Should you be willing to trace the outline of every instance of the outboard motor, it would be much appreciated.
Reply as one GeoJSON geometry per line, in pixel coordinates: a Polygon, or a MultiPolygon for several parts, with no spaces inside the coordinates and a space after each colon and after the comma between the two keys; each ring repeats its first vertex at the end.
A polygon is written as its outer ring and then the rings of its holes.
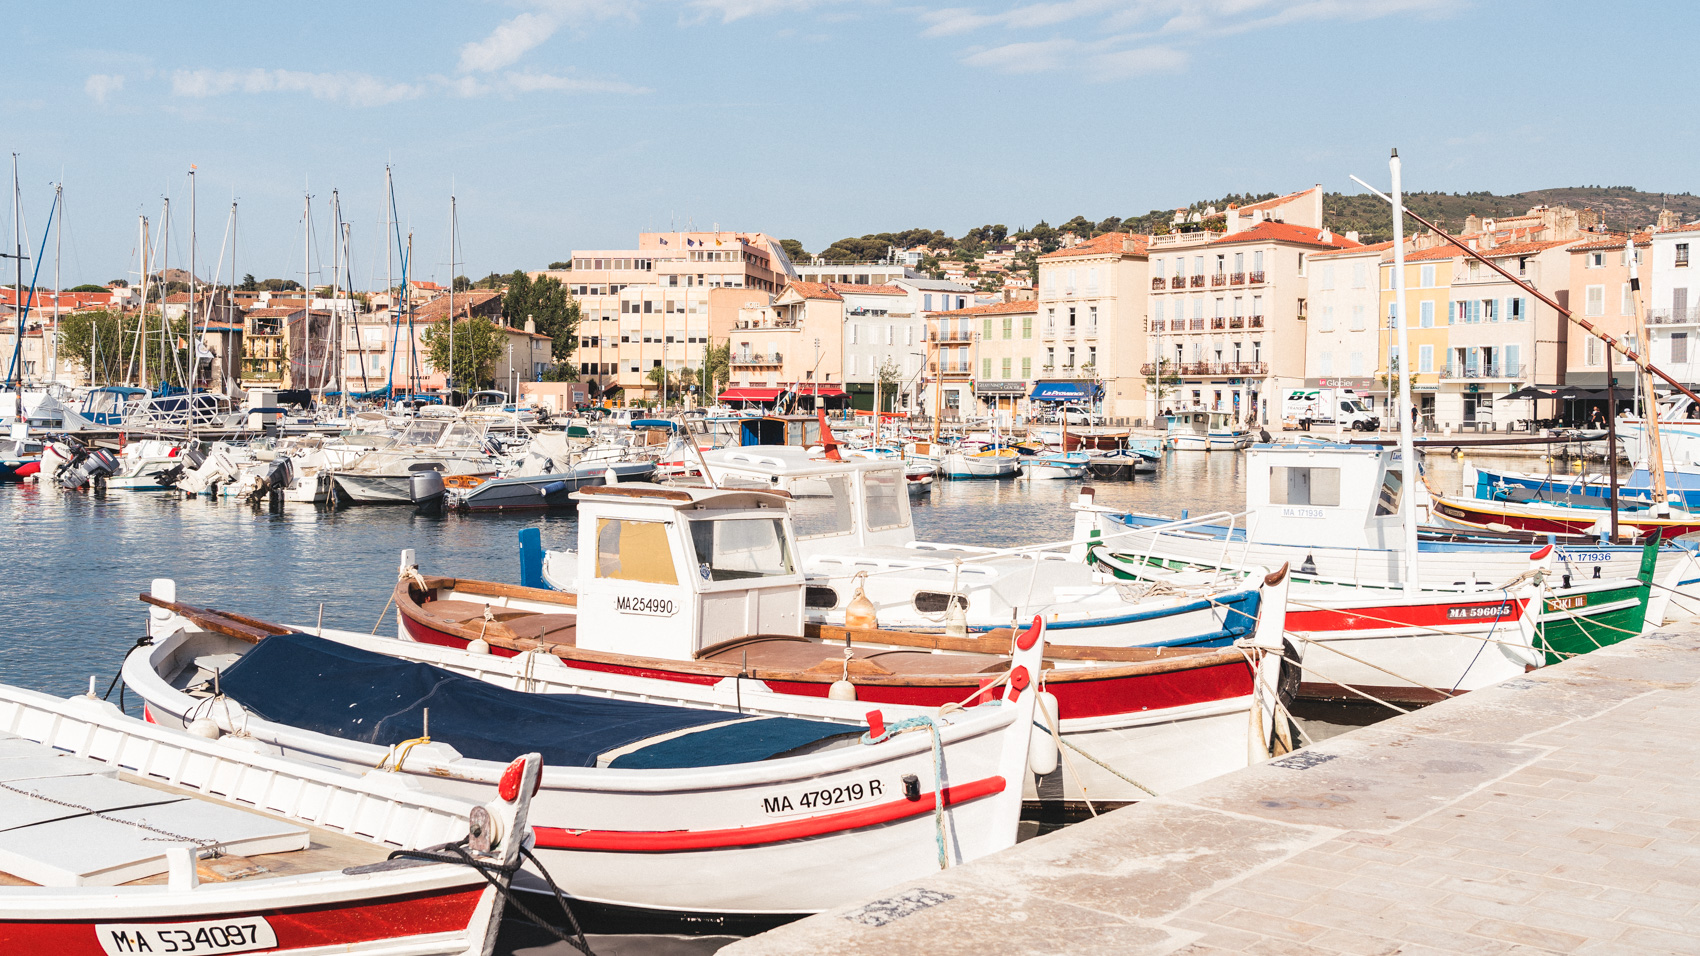
{"type": "Polygon", "coordinates": [[[442,474],[435,470],[422,470],[411,474],[411,498],[417,509],[431,509],[441,506],[446,490],[442,474]]]}

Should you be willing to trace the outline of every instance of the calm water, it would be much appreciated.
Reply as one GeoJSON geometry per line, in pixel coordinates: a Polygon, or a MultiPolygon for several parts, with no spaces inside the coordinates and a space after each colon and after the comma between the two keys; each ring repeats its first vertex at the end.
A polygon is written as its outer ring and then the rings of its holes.
{"type": "MultiPolygon", "coordinates": [[[[145,626],[145,607],[136,598],[156,576],[176,579],[180,600],[286,623],[313,624],[321,609],[327,626],[370,631],[389,599],[402,549],[414,549],[424,571],[485,579],[518,581],[516,531],[541,525],[547,547],[575,547],[577,523],[573,513],[515,516],[417,515],[407,508],[358,507],[332,512],[292,504],[274,512],[223,499],[180,500],[162,492],[63,493],[49,486],[0,484],[0,551],[10,584],[0,595],[0,680],[61,695],[85,690],[89,674],[98,675],[103,687],[145,626]]],[[[919,538],[1006,547],[1069,538],[1080,481],[1002,481],[937,482],[929,496],[914,500],[913,512],[919,538]]],[[[1174,515],[1240,509],[1244,499],[1244,456],[1236,454],[1170,453],[1157,474],[1129,483],[1094,483],[1099,505],[1174,515]]],[[[1457,462],[1432,455],[1428,469],[1445,488],[1456,485],[1457,462]]],[[[1512,464],[1535,470],[1544,466],[1526,460],[1512,464]]],[[[382,632],[393,633],[393,617],[388,617],[382,632]]]]}

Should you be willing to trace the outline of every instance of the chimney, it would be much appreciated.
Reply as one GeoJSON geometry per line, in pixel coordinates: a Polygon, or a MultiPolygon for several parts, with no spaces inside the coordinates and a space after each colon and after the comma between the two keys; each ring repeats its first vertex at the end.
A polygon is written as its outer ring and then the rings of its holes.
{"type": "Polygon", "coordinates": [[[1346,232],[1345,237],[1348,241],[1355,243],[1360,242],[1359,233],[1353,229],[1346,232]]]}
{"type": "Polygon", "coordinates": [[[529,314],[524,324],[524,332],[531,334],[536,334],[536,328],[534,320],[529,314]]]}
{"type": "Polygon", "coordinates": [[[1313,187],[1313,213],[1314,217],[1313,221],[1316,226],[1320,228],[1323,223],[1323,189],[1321,184],[1315,184],[1313,187]]]}
{"type": "Polygon", "coordinates": [[[1225,213],[1225,234],[1233,234],[1239,232],[1239,227],[1240,217],[1237,204],[1229,203],[1226,208],[1225,213]]]}

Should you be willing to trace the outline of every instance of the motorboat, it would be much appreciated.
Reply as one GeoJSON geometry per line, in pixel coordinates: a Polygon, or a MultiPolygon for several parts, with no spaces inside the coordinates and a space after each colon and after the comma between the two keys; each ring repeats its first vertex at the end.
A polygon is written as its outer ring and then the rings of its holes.
{"type": "Polygon", "coordinates": [[[1178,451],[1232,451],[1248,447],[1252,443],[1249,430],[1237,424],[1230,412],[1195,409],[1172,412],[1168,418],[1165,441],[1167,447],[1178,451]]]}
{"type": "Polygon", "coordinates": [[[1001,447],[974,452],[959,450],[953,450],[944,454],[939,463],[940,474],[947,479],[959,480],[968,479],[993,479],[1013,477],[1020,473],[1022,465],[1020,453],[1015,448],[1001,447]]]}
{"type": "MultiPolygon", "coordinates": [[[[497,783],[511,751],[536,745],[546,763],[530,813],[536,857],[580,911],[643,915],[652,925],[672,919],[748,931],[865,897],[897,880],[918,878],[1013,846],[1033,745],[1036,707],[1041,695],[1042,621],[1004,639],[997,664],[943,710],[887,709],[877,702],[801,701],[788,711],[771,706],[777,696],[723,664],[727,687],[588,673],[546,653],[519,653],[500,636],[511,632],[528,595],[516,588],[513,607],[484,605],[507,620],[485,626],[487,652],[436,647],[339,631],[305,633],[243,617],[180,605],[170,582],[156,582],[152,645],[137,648],[124,663],[125,680],[162,727],[211,726],[299,760],[359,772],[377,767],[406,791],[453,796],[497,783]],[[702,695],[714,693],[721,705],[703,706],[702,695]]],[[[601,608],[639,643],[667,620],[663,598],[601,608]]],[[[427,604],[453,602],[453,582],[438,580],[417,594],[427,604]]],[[[619,578],[620,595],[635,599],[643,582],[619,578]]],[[[652,557],[623,550],[629,573],[652,557]]],[[[541,889],[523,873],[514,883],[521,890],[541,889]]]]}
{"type": "Polygon", "coordinates": [[[1046,452],[1037,454],[1023,463],[1027,478],[1039,480],[1072,479],[1081,477],[1087,471],[1090,459],[1086,453],[1081,451],[1070,452],[1046,452]]]}
{"type": "Polygon", "coordinates": [[[65,699],[0,685],[0,798],[6,830],[0,861],[0,950],[73,956],[149,953],[343,953],[487,956],[494,946],[510,878],[533,834],[527,818],[542,762],[536,753],[516,755],[494,778],[469,784],[453,795],[402,785],[394,774],[350,764],[337,769],[291,757],[233,726],[134,719],[93,694],[65,699]]]}
{"type": "Polygon", "coordinates": [[[1131,481],[1135,479],[1137,468],[1145,463],[1145,459],[1138,454],[1122,449],[1094,454],[1088,459],[1087,471],[1093,479],[1101,481],[1131,481]]]}
{"type": "Polygon", "coordinates": [[[332,473],[338,501],[353,504],[419,504],[423,496],[443,495],[442,476],[493,474],[496,470],[482,430],[471,422],[451,417],[421,417],[409,421],[392,443],[370,451],[332,473]],[[422,493],[420,475],[434,472],[439,478],[434,481],[427,479],[422,493]]]}

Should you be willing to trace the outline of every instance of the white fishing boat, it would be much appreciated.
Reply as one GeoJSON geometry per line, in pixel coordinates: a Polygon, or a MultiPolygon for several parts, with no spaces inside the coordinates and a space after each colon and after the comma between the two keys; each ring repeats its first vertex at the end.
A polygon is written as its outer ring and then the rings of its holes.
{"type": "Polygon", "coordinates": [[[939,464],[939,471],[942,477],[955,480],[976,479],[993,479],[1013,477],[1019,474],[1022,466],[1019,453],[1013,448],[1002,447],[978,451],[952,450],[943,455],[939,464]]]}
{"type": "MultiPolygon", "coordinates": [[[[197,615],[217,631],[160,606],[150,623],[157,643],[133,651],[123,670],[129,686],[146,700],[153,720],[172,727],[207,721],[297,759],[348,769],[388,768],[423,791],[453,794],[482,790],[500,778],[509,750],[537,743],[547,764],[531,812],[537,855],[572,900],[620,910],[728,922],[787,919],[864,897],[891,884],[974,859],[1013,845],[1029,758],[1043,642],[1041,622],[1011,638],[993,690],[974,693],[967,707],[886,721],[878,705],[842,706],[839,720],[741,713],[690,705],[690,695],[659,694],[654,680],[638,695],[603,691],[534,693],[533,674],[558,683],[563,667],[531,654],[517,675],[496,663],[476,676],[379,652],[364,635],[276,633],[210,614],[197,615]],[[841,720],[850,711],[866,715],[854,725],[841,720]]],[[[155,582],[162,603],[174,596],[170,582],[155,582]]],[[[665,613],[655,602],[644,602],[645,613],[665,613]]]]}
{"type": "Polygon", "coordinates": [[[1169,416],[1165,437],[1166,447],[1181,451],[1232,451],[1247,447],[1252,443],[1249,430],[1235,422],[1230,412],[1196,409],[1176,411],[1169,416]]]}
{"type": "Polygon", "coordinates": [[[488,956],[494,944],[507,886],[531,833],[528,818],[532,789],[542,769],[538,755],[519,756],[492,777],[451,795],[406,785],[390,772],[350,764],[339,770],[282,756],[274,746],[203,720],[188,733],[126,716],[94,695],[65,699],[0,685],[0,893],[0,951],[74,956],[152,953],[341,953],[488,956]]]}

